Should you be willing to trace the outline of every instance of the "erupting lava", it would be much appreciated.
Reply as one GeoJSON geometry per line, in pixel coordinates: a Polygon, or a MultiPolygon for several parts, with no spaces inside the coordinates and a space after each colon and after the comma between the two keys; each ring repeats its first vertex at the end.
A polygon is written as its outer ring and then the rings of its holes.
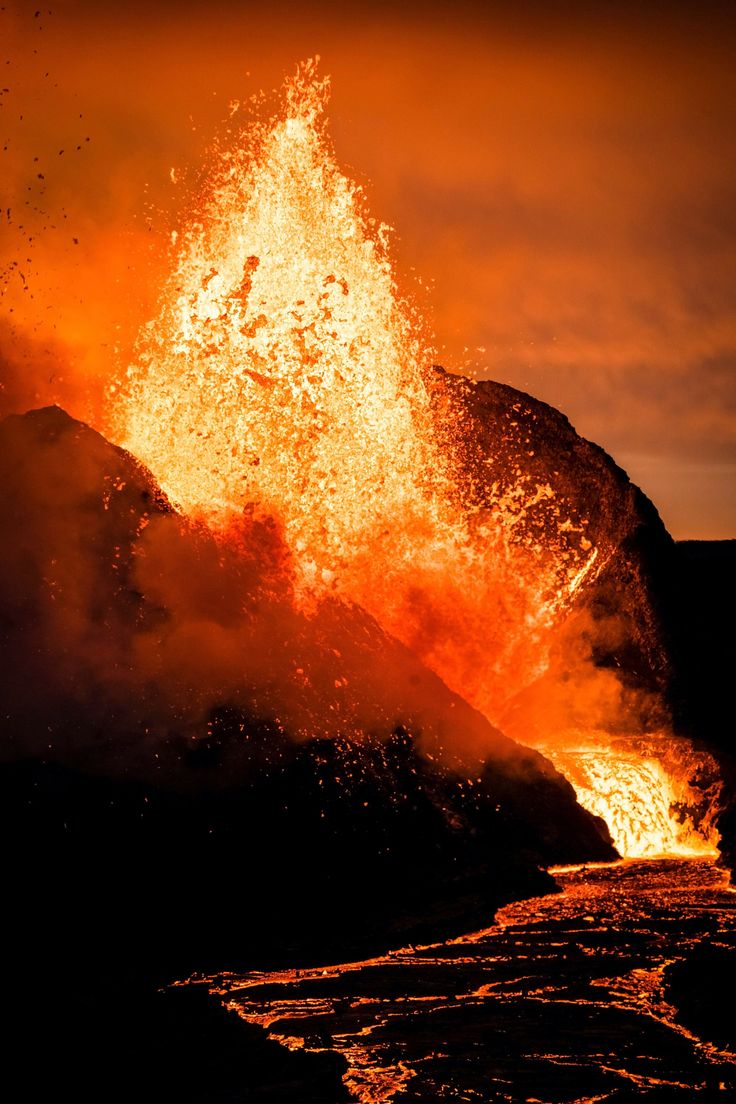
{"type": "Polygon", "coordinates": [[[133,370],[126,405],[126,442],[162,477],[166,488],[182,507],[220,525],[247,507],[273,513],[282,522],[299,571],[310,584],[331,581],[368,541],[388,528],[393,538],[422,522],[434,532],[427,476],[418,484],[417,473],[435,471],[438,460],[423,429],[429,417],[426,389],[416,367],[420,353],[406,313],[397,301],[390,266],[382,246],[383,227],[374,234],[361,212],[358,191],[339,172],[326,147],[320,124],[328,85],[307,64],[288,87],[286,114],[269,129],[255,126],[245,133],[245,147],[224,154],[211,197],[186,239],[160,318],[150,329],[139,367],[133,370]]]}
{"type": "Polygon", "coordinates": [[[563,751],[545,748],[545,752],[558,768],[574,785],[580,803],[591,812],[604,818],[619,852],[626,858],[652,858],[666,856],[695,857],[716,856],[719,837],[712,820],[721,794],[717,764],[707,753],[694,751],[687,741],[665,736],[647,741],[594,741],[589,736],[583,749],[563,751]]]}
{"type": "MultiPolygon", "coordinates": [[[[324,132],[328,83],[308,61],[286,85],[285,110],[267,124],[254,122],[239,135],[235,148],[221,152],[196,218],[175,243],[179,256],[156,319],[141,334],[138,359],[113,397],[113,419],[123,444],[148,465],[176,504],[226,537],[242,531],[243,518],[273,517],[284,540],[296,600],[307,606],[330,591],[367,609],[385,629],[410,647],[455,690],[497,724],[513,697],[545,671],[554,627],[576,589],[601,568],[598,551],[582,533],[573,545],[563,503],[550,503],[546,543],[525,534],[525,510],[554,497],[549,486],[529,485],[519,471],[516,491],[479,508],[452,463],[459,428],[433,414],[432,389],[440,386],[415,313],[399,298],[387,250],[387,229],[368,217],[360,190],[341,173],[324,132]],[[555,528],[566,536],[564,557],[554,539],[555,528]]],[[[629,764],[599,751],[564,762],[586,804],[607,818],[626,854],[648,854],[686,847],[663,823],[671,818],[664,768],[629,764]],[[639,809],[647,824],[632,835],[612,811],[625,794],[634,821],[639,809]],[[657,810],[651,794],[663,796],[657,810]]]]}
{"type": "Polygon", "coordinates": [[[210,192],[182,240],[176,269],[164,294],[160,315],[142,334],[140,354],[114,404],[118,434],[129,449],[149,465],[176,504],[224,532],[245,513],[275,517],[288,549],[298,596],[334,591],[366,608],[389,631],[411,647],[457,691],[497,721],[504,703],[544,669],[547,638],[556,610],[596,555],[588,541],[563,569],[551,551],[518,539],[526,503],[550,494],[549,488],[531,487],[482,511],[468,506],[451,471],[451,428],[438,426],[430,407],[434,375],[418,322],[397,291],[386,247],[387,229],[366,216],[360,190],[342,175],[326,140],[324,115],[328,86],[310,61],[287,83],[285,112],[267,125],[254,123],[240,135],[238,149],[221,153],[210,192]]]}

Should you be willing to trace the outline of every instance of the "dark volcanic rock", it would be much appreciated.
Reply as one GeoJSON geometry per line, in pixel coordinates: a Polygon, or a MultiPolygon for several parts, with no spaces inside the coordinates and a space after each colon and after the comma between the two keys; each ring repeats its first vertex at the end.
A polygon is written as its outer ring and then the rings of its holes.
{"type": "MultiPolygon", "coordinates": [[[[530,487],[545,486],[553,493],[532,506],[521,530],[522,538],[552,546],[561,558],[577,556],[581,537],[599,549],[595,567],[578,593],[575,606],[593,619],[581,627],[589,640],[592,660],[597,667],[613,668],[623,687],[631,690],[644,730],[672,722],[676,732],[702,744],[717,755],[725,783],[725,808],[719,818],[722,858],[736,872],[736,748],[732,736],[730,685],[736,657],[736,587],[736,541],[673,542],[653,505],[603,449],[579,436],[563,414],[531,396],[495,381],[474,381],[436,369],[434,396],[439,417],[450,422],[460,484],[473,501],[483,507],[524,478],[530,487]]],[[[633,711],[630,718],[635,726],[640,720],[633,711]]]]}
{"type": "Polygon", "coordinates": [[[143,599],[132,581],[134,543],[152,517],[167,515],[171,509],[149,472],[123,450],[112,446],[99,435],[58,408],[47,408],[0,422],[0,529],[6,537],[0,542],[0,644],[4,666],[2,694],[4,724],[0,761],[43,751],[56,754],[55,742],[68,740],[78,749],[97,742],[118,711],[121,694],[112,691],[118,678],[124,682],[131,660],[129,648],[132,633],[146,615],[143,599]]]}
{"type": "Polygon", "coordinates": [[[688,957],[667,967],[664,974],[664,991],[666,1000],[676,1007],[679,1021],[698,1036],[730,1050],[736,1045],[736,1024],[732,1015],[733,995],[736,990],[736,947],[704,943],[696,945],[688,957]]]}
{"type": "Polygon", "coordinates": [[[733,726],[725,723],[732,710],[731,678],[736,665],[736,585],[736,540],[716,541],[682,541],[675,544],[674,581],[677,593],[673,611],[678,639],[678,658],[682,673],[677,684],[678,695],[676,706],[684,725],[703,734],[712,744],[732,753],[736,753],[736,745],[731,736],[733,726]]]}
{"type": "Polygon", "coordinates": [[[459,477],[473,501],[483,505],[525,479],[530,487],[548,486],[552,494],[533,505],[521,530],[525,539],[537,536],[563,559],[577,554],[582,537],[599,550],[595,566],[577,599],[599,622],[616,621],[620,629],[614,638],[604,633],[592,644],[596,664],[615,667],[624,681],[659,691],[664,697],[680,730],[717,746],[722,740],[729,672],[736,661],[733,626],[736,615],[736,541],[673,541],[652,503],[603,449],[579,436],[562,412],[512,387],[489,380],[475,381],[436,369],[435,400],[441,418],[451,418],[461,429],[453,434],[459,477]]]}
{"type": "Polygon", "coordinates": [[[733,734],[732,676],[736,663],[736,585],[736,540],[724,541],[685,541],[676,543],[674,568],[672,574],[675,596],[670,608],[670,616],[677,645],[677,666],[673,694],[675,714],[682,728],[690,734],[700,736],[717,755],[724,779],[724,809],[719,818],[721,857],[732,873],[736,875],[736,741],[733,734]]]}
{"type": "Polygon", "coordinates": [[[612,665],[635,684],[667,692],[672,678],[671,641],[665,609],[668,603],[673,542],[652,503],[603,449],[581,437],[562,412],[510,386],[488,380],[476,381],[436,369],[435,402],[440,417],[451,421],[460,481],[473,502],[482,506],[491,504],[496,496],[517,487],[521,478],[529,488],[546,487],[553,493],[531,506],[521,531],[524,537],[553,549],[560,562],[575,563],[582,541],[588,541],[598,550],[589,585],[581,588],[580,598],[600,623],[612,618],[621,626],[614,639],[603,633],[594,643],[594,657],[599,665],[612,665]]]}

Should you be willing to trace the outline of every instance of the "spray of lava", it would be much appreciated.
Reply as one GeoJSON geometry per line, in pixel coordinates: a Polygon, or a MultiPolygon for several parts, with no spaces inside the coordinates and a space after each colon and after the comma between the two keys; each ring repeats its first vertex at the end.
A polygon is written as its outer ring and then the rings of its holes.
{"type": "MultiPolygon", "coordinates": [[[[327,592],[361,605],[494,723],[512,698],[545,671],[555,621],[594,565],[599,551],[581,537],[579,551],[561,561],[551,540],[545,548],[520,538],[525,510],[553,497],[548,487],[518,485],[512,493],[479,510],[453,468],[454,438],[463,428],[443,421],[434,414],[432,358],[415,314],[399,296],[387,250],[387,230],[369,217],[361,191],[341,173],[325,133],[328,84],[309,61],[287,82],[283,112],[266,123],[250,122],[230,148],[219,150],[210,183],[187,230],[176,241],[177,259],[156,319],[142,333],[138,358],[113,401],[113,420],[122,442],[150,467],[175,503],[227,538],[249,518],[275,518],[287,549],[295,599],[306,609],[327,592]]],[[[601,767],[579,759],[577,785],[595,811],[604,812],[589,795],[605,790],[601,767]]],[[[561,530],[566,524],[558,503],[549,513],[561,530]]],[[[630,853],[630,841],[619,834],[621,846],[630,853]]]]}
{"type": "MultiPolygon", "coordinates": [[[[387,229],[368,217],[360,190],[340,172],[324,131],[328,86],[310,61],[287,83],[285,110],[267,124],[253,123],[239,135],[235,148],[219,153],[210,190],[181,242],[177,262],[157,318],[144,332],[139,356],[115,405],[118,432],[128,448],[150,466],[175,503],[222,531],[244,513],[275,517],[289,549],[297,597],[309,600],[328,589],[360,604],[494,721],[513,692],[543,670],[547,638],[560,598],[559,566],[547,550],[532,551],[511,536],[524,510],[524,493],[483,512],[466,509],[451,470],[450,428],[440,429],[431,411],[432,359],[412,310],[398,295],[386,245],[387,229]]],[[[581,561],[569,564],[566,582],[573,587],[590,552],[581,553],[581,561]]],[[[536,502],[541,492],[536,486],[528,494],[536,502]]]]}

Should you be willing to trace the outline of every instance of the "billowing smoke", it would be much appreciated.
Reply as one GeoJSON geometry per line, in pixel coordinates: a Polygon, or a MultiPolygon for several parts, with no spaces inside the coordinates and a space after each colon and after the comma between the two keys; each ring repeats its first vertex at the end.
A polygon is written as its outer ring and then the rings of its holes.
{"type": "Polygon", "coordinates": [[[212,734],[214,710],[237,713],[242,755],[257,753],[258,734],[269,734],[261,750],[276,755],[280,740],[326,736],[351,739],[385,738],[401,724],[421,734],[426,752],[455,758],[510,753],[513,746],[360,609],[328,596],[303,609],[294,600],[289,554],[273,518],[250,517],[225,541],[173,512],[147,471],[130,456],[54,407],[4,421],[0,441],[3,530],[14,537],[2,543],[1,600],[7,687],[5,756],[44,755],[112,766],[117,759],[127,771],[135,761],[149,772],[164,753],[169,762],[212,734]]]}

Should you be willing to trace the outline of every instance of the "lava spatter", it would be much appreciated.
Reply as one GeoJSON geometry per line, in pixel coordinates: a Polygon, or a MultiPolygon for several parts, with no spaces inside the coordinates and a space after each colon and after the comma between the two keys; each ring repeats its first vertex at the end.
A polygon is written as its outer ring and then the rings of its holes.
{"type": "Polygon", "coordinates": [[[362,212],[359,192],[337,168],[323,130],[328,84],[307,64],[287,86],[285,113],[269,127],[255,126],[246,131],[237,150],[224,154],[200,220],[190,227],[160,315],[143,339],[141,361],[132,371],[124,414],[126,443],[158,472],[175,500],[189,513],[199,513],[216,523],[254,503],[282,519],[302,572],[336,570],[382,525],[396,528],[394,516],[429,509],[415,476],[438,462],[418,424],[427,418],[427,398],[416,364],[420,355],[408,317],[397,297],[380,229],[374,234],[362,212]]]}
{"type": "Polygon", "coordinates": [[[325,114],[329,86],[309,61],[286,84],[283,112],[268,123],[253,123],[240,134],[234,149],[219,152],[209,189],[194,220],[180,236],[178,259],[156,318],[141,334],[138,357],[112,404],[121,441],[151,468],[175,503],[222,533],[244,513],[275,517],[288,549],[297,600],[332,591],[363,606],[466,698],[496,720],[507,700],[544,670],[551,625],[597,551],[589,547],[565,567],[563,582],[554,550],[520,540],[526,498],[537,502],[541,488],[524,485],[481,511],[470,506],[453,473],[451,436],[460,428],[438,422],[432,411],[433,358],[415,314],[398,293],[387,249],[387,229],[369,217],[361,190],[341,172],[327,138],[325,114]]]}

